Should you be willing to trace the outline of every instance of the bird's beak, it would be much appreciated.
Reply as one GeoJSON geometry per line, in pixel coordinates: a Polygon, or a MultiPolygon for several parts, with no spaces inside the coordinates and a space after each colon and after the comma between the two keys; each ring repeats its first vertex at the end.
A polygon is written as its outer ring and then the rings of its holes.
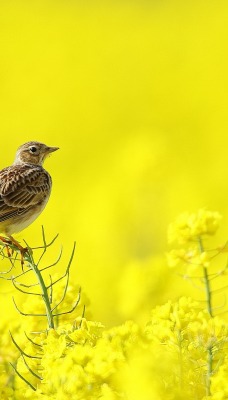
{"type": "Polygon", "coordinates": [[[46,150],[47,155],[48,154],[58,150],[60,148],[58,147],[47,147],[46,150]]]}

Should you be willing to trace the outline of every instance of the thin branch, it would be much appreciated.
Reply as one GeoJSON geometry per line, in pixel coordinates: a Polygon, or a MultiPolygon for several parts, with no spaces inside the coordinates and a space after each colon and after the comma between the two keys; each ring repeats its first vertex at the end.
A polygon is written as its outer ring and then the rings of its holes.
{"type": "Polygon", "coordinates": [[[193,280],[194,279],[202,280],[202,277],[194,278],[193,278],[187,275],[183,275],[178,273],[176,275],[180,276],[181,277],[185,280],[189,281],[191,285],[195,288],[196,288],[200,291],[204,291],[204,288],[200,286],[195,284],[193,280]]]}
{"type": "Polygon", "coordinates": [[[226,298],[225,296],[224,303],[223,304],[219,306],[213,307],[213,311],[221,309],[225,307],[226,303],[226,298]]]}
{"type": "Polygon", "coordinates": [[[44,249],[44,248],[46,249],[52,245],[58,237],[59,235],[60,234],[56,234],[56,235],[52,240],[50,243],[46,244],[46,246],[42,246],[34,247],[30,248],[33,250],[44,249]]]}
{"type": "Polygon", "coordinates": [[[34,372],[30,367],[26,361],[24,356],[22,355],[23,360],[29,372],[35,377],[40,380],[43,380],[43,378],[34,372]]]}
{"type": "Polygon", "coordinates": [[[25,294],[33,295],[37,296],[41,296],[41,295],[40,293],[28,292],[23,290],[18,287],[14,281],[14,279],[11,279],[12,282],[14,287],[19,291],[25,294]]]}
{"type": "Polygon", "coordinates": [[[51,282],[50,287],[50,293],[49,298],[50,304],[52,304],[53,298],[53,288],[52,281],[52,277],[53,276],[49,275],[50,281],[51,282]]]}
{"type": "Polygon", "coordinates": [[[66,271],[64,274],[65,275],[63,275],[59,278],[57,279],[46,287],[48,289],[49,289],[55,285],[57,283],[66,277],[67,273],[66,271]]]}
{"type": "MultiPolygon", "coordinates": [[[[66,282],[62,297],[58,303],[52,308],[52,313],[64,300],[66,295],[69,282],[69,272],[68,270],[66,282]]],[[[51,288],[52,290],[52,287],[51,288]]]]}
{"type": "Polygon", "coordinates": [[[63,252],[62,246],[61,245],[60,252],[60,253],[56,261],[52,264],[45,267],[41,269],[40,268],[40,272],[44,272],[43,271],[52,267],[56,265],[57,265],[60,260],[62,256],[62,252],[63,252]]]}
{"type": "Polygon", "coordinates": [[[225,286],[217,289],[213,289],[212,293],[218,293],[224,291],[228,286],[228,285],[225,286]]]}
{"type": "Polygon", "coordinates": [[[47,246],[45,234],[44,227],[42,224],[42,237],[44,245],[45,251],[47,247],[47,246]]]}
{"type": "Polygon", "coordinates": [[[69,314],[73,312],[75,310],[79,303],[81,298],[81,287],[79,290],[78,298],[75,303],[71,310],[65,312],[61,312],[56,314],[53,314],[53,317],[57,317],[61,315],[69,314]]]}
{"type": "Polygon", "coordinates": [[[42,348],[42,345],[36,343],[28,336],[26,332],[24,332],[25,335],[28,340],[34,345],[42,348]]]}
{"type": "Polygon", "coordinates": [[[9,274],[12,270],[14,268],[14,264],[12,264],[10,268],[6,271],[0,271],[1,276],[2,275],[9,274]]]}
{"type": "MultiPolygon", "coordinates": [[[[86,307],[84,304],[83,309],[82,315],[81,318],[81,322],[82,320],[85,316],[86,307]]],[[[82,321],[80,324],[80,328],[81,326],[82,321]]]]}
{"type": "Polygon", "coordinates": [[[83,310],[81,318],[79,325],[79,326],[77,329],[77,325],[75,328],[75,325],[73,330],[78,329],[79,329],[81,329],[82,323],[85,316],[86,307],[84,304],[83,309],[83,310]]]}
{"type": "Polygon", "coordinates": [[[25,240],[23,241],[25,242],[28,252],[27,250],[24,256],[24,259],[30,264],[35,264],[35,262],[33,256],[33,252],[31,248],[25,240]]]}
{"type": "MultiPolygon", "coordinates": [[[[15,276],[14,275],[14,279],[21,278],[19,277],[23,276],[29,272],[34,271],[32,270],[34,269],[30,268],[28,269],[25,271],[24,271],[21,273],[15,276]]],[[[10,277],[9,279],[11,279],[10,277]]]]}
{"type": "Polygon", "coordinates": [[[37,316],[46,317],[46,314],[41,314],[29,313],[25,313],[20,310],[17,305],[14,299],[14,297],[12,297],[14,305],[15,305],[15,307],[20,314],[24,316],[37,316]]]}
{"type": "Polygon", "coordinates": [[[15,366],[11,363],[9,363],[12,367],[18,376],[33,390],[36,391],[36,388],[26,379],[18,372],[15,366]]]}
{"type": "Polygon", "coordinates": [[[227,269],[228,267],[228,262],[225,267],[216,273],[210,275],[214,275],[209,279],[212,280],[218,277],[219,276],[223,275],[227,269]]]}
{"type": "Polygon", "coordinates": [[[37,286],[39,286],[39,283],[29,284],[29,285],[21,283],[21,282],[16,281],[16,277],[12,277],[12,278],[15,282],[17,285],[24,287],[29,288],[37,286]]]}
{"type": "Polygon", "coordinates": [[[7,274],[15,267],[15,263],[17,259],[17,254],[16,252],[14,257],[12,257],[8,255],[6,256],[4,253],[4,248],[7,246],[5,245],[1,247],[1,249],[0,254],[2,255],[2,259],[8,259],[10,261],[11,267],[10,266],[9,270],[2,272],[0,272],[0,274],[7,274]]]}
{"type": "MultiPolygon", "coordinates": [[[[69,272],[73,259],[76,247],[76,242],[74,242],[73,248],[70,259],[69,261],[65,272],[64,275],[63,275],[55,281],[52,284],[52,286],[61,280],[65,277],[66,277],[69,272]]],[[[46,287],[48,288],[47,289],[51,288],[50,287],[50,285],[46,287]]]]}
{"type": "Polygon", "coordinates": [[[33,359],[42,359],[42,357],[37,356],[33,356],[29,355],[22,350],[18,344],[17,344],[10,331],[9,332],[9,333],[14,344],[19,351],[21,355],[25,355],[23,356],[33,359]]]}

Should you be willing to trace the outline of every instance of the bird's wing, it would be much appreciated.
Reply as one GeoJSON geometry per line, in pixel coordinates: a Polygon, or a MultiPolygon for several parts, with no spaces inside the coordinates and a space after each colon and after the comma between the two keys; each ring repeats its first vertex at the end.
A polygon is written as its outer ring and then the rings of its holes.
{"type": "Polygon", "coordinates": [[[51,181],[51,177],[41,166],[19,165],[15,165],[1,170],[0,173],[0,222],[4,221],[15,216],[25,213],[32,207],[44,201],[50,195],[51,181]]]}

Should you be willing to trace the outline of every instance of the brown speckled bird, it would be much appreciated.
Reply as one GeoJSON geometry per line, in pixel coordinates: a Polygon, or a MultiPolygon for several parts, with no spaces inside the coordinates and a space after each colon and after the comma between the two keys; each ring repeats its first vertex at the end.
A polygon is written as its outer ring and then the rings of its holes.
{"type": "MultiPolygon", "coordinates": [[[[18,242],[10,235],[21,231],[33,222],[45,208],[51,192],[52,180],[48,172],[44,169],[42,165],[46,157],[51,153],[59,149],[56,147],[49,147],[41,142],[31,141],[20,146],[17,151],[15,160],[13,165],[5,168],[0,171],[0,232],[7,236],[13,244],[18,245],[18,242]]],[[[3,242],[7,242],[4,237],[0,237],[3,242]]]]}

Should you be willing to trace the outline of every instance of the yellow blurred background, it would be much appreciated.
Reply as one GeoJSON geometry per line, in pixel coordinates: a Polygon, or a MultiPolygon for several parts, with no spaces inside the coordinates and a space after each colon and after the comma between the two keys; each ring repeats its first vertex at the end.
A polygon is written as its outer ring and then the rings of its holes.
{"type": "MultiPolygon", "coordinates": [[[[78,247],[70,278],[80,284],[90,299],[93,318],[111,326],[129,318],[143,320],[153,306],[167,300],[192,291],[189,285],[167,268],[165,257],[167,246],[166,232],[168,224],[180,213],[186,210],[193,211],[203,207],[218,211],[224,215],[220,236],[223,241],[227,240],[228,204],[227,200],[228,90],[228,5],[226,1],[133,1],[19,1],[7,0],[0,3],[0,113],[1,149],[0,168],[10,165],[14,158],[16,148],[25,141],[36,140],[61,148],[44,165],[53,177],[53,192],[46,209],[36,222],[17,237],[20,241],[24,238],[33,246],[41,243],[40,226],[44,224],[49,239],[59,232],[67,259],[75,239],[78,247]]],[[[14,315],[11,286],[2,283],[1,300],[5,306],[1,312],[14,315]]]]}

